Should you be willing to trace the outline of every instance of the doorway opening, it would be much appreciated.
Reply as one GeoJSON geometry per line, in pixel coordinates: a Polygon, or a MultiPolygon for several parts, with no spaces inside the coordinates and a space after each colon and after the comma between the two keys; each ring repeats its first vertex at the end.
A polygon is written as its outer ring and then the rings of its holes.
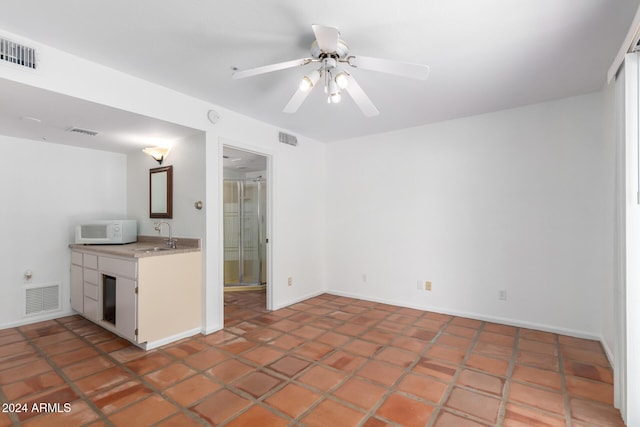
{"type": "Polygon", "coordinates": [[[259,154],[235,148],[223,146],[223,224],[224,292],[266,290],[268,278],[267,263],[267,157],[259,154]]]}

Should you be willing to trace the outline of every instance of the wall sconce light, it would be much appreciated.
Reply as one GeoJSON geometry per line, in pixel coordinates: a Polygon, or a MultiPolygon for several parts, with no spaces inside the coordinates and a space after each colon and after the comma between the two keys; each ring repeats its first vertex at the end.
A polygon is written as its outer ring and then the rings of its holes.
{"type": "Polygon", "coordinates": [[[155,160],[161,165],[163,161],[166,157],[170,149],[166,147],[147,147],[142,150],[144,153],[150,156],[155,160]]]}

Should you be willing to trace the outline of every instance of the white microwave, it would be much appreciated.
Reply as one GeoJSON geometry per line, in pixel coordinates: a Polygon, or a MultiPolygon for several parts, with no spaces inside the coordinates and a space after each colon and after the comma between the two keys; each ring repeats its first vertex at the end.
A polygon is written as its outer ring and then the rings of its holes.
{"type": "Polygon", "coordinates": [[[80,244],[123,244],[137,242],[137,224],[136,220],[96,220],[76,225],[75,236],[75,243],[80,244]]]}

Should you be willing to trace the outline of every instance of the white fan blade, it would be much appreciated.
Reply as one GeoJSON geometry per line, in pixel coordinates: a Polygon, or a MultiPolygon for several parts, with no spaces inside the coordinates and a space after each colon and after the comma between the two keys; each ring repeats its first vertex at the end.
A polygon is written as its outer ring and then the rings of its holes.
{"type": "Polygon", "coordinates": [[[288,113],[296,113],[299,108],[305,100],[313,88],[305,91],[298,89],[290,99],[286,106],[284,107],[283,112],[288,113]]]}
{"type": "Polygon", "coordinates": [[[370,99],[351,75],[347,75],[348,80],[348,84],[344,90],[346,90],[361,110],[363,114],[367,117],[377,116],[380,113],[370,99]]]}
{"type": "Polygon", "coordinates": [[[318,46],[322,52],[329,53],[333,53],[337,51],[338,47],[339,32],[337,28],[314,24],[312,27],[318,46]]]}
{"type": "Polygon", "coordinates": [[[249,77],[257,75],[281,70],[298,66],[303,66],[308,64],[313,61],[311,58],[302,58],[299,59],[263,66],[251,69],[239,71],[234,71],[232,78],[237,79],[249,77]]]}
{"type": "Polygon", "coordinates": [[[424,65],[391,60],[362,56],[352,56],[347,59],[347,63],[354,67],[392,74],[404,77],[422,80],[427,80],[430,68],[426,65],[424,65]]]}

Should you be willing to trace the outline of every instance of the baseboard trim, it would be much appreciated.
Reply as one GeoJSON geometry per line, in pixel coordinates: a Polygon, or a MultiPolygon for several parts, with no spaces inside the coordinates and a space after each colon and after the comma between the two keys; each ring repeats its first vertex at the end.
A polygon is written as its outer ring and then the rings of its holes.
{"type": "Polygon", "coordinates": [[[306,300],[329,292],[323,290],[322,291],[310,293],[300,297],[290,300],[287,301],[281,304],[275,305],[274,303],[273,311],[278,310],[300,302],[302,302],[306,300]]]}
{"type": "Polygon", "coordinates": [[[47,315],[35,316],[30,316],[21,320],[7,323],[0,325],[0,330],[9,328],[18,327],[50,320],[53,320],[77,314],[76,312],[70,310],[66,311],[58,311],[45,314],[47,315]]]}
{"type": "Polygon", "coordinates": [[[209,325],[203,328],[201,328],[200,332],[204,335],[208,335],[215,332],[219,331],[223,329],[223,327],[218,324],[214,325],[209,325]]]}
{"type": "Polygon", "coordinates": [[[612,350],[607,344],[603,337],[600,337],[599,340],[600,341],[603,348],[606,356],[611,366],[612,370],[616,371],[615,370],[615,359],[614,354],[612,350]]]}
{"type": "Polygon", "coordinates": [[[600,341],[602,343],[601,336],[582,331],[565,328],[556,327],[549,325],[532,322],[522,321],[518,321],[513,319],[494,316],[489,316],[477,313],[446,309],[439,307],[427,307],[410,304],[400,301],[380,298],[376,298],[340,291],[328,290],[324,292],[329,294],[351,298],[403,307],[424,311],[429,311],[437,313],[468,318],[483,321],[536,330],[554,333],[587,339],[600,341]]]}
{"type": "Polygon", "coordinates": [[[155,341],[143,343],[138,345],[145,350],[150,350],[186,338],[196,335],[201,333],[201,328],[195,328],[167,337],[155,341]]]}

